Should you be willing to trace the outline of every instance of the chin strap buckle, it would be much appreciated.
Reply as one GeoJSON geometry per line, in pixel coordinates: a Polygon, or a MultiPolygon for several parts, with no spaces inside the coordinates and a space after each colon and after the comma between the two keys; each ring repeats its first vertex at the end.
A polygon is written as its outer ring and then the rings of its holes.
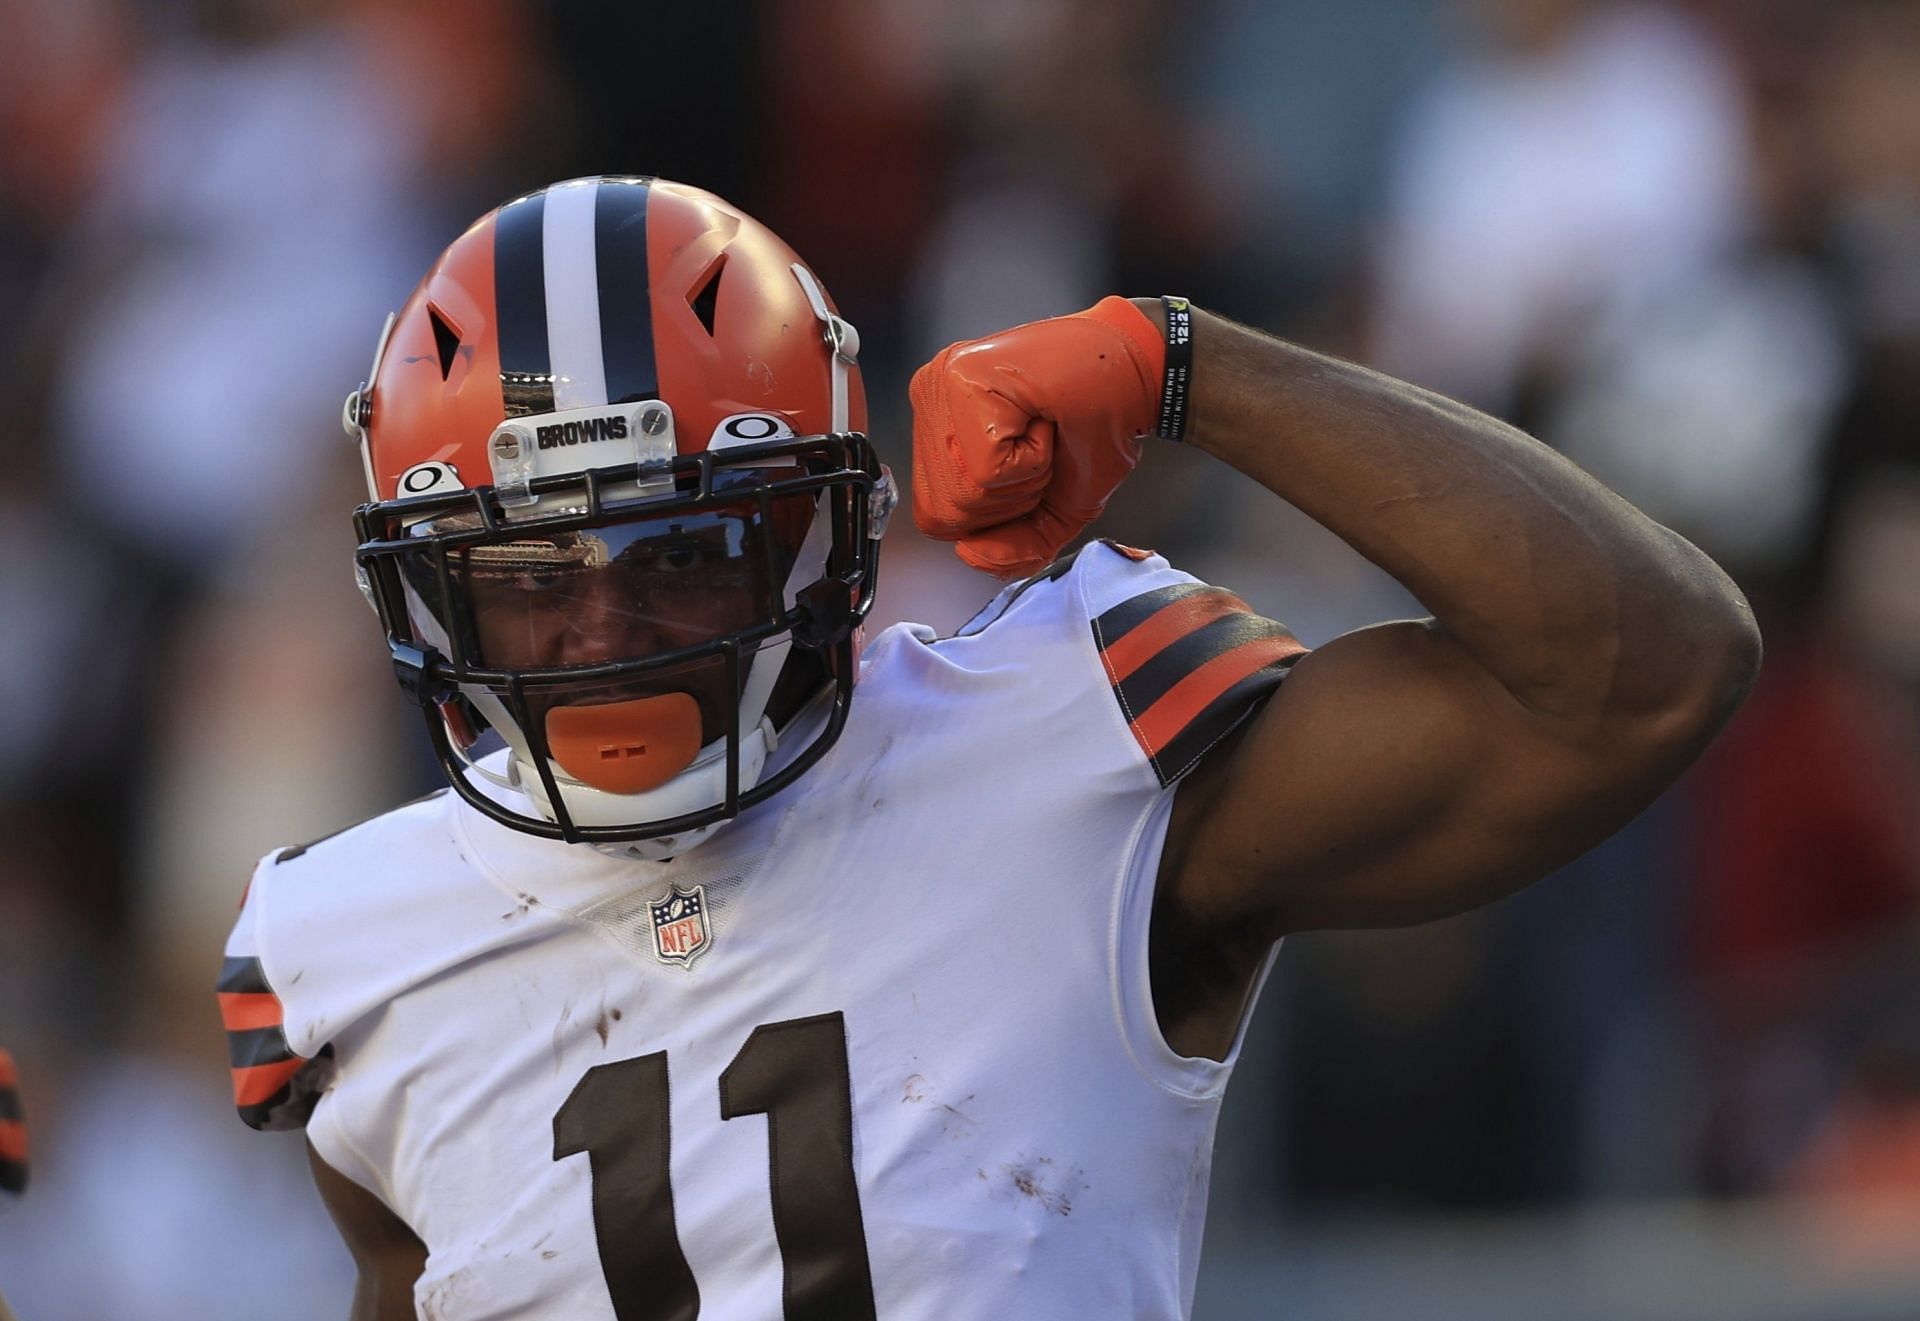
{"type": "Polygon", "coordinates": [[[391,659],[399,685],[410,701],[421,707],[436,707],[454,694],[453,687],[430,673],[442,658],[437,651],[390,639],[389,644],[391,659]]]}
{"type": "Polygon", "coordinates": [[[850,635],[854,624],[853,595],[844,583],[832,578],[822,578],[796,592],[795,607],[800,616],[792,631],[795,643],[805,649],[819,651],[836,645],[850,635]]]}

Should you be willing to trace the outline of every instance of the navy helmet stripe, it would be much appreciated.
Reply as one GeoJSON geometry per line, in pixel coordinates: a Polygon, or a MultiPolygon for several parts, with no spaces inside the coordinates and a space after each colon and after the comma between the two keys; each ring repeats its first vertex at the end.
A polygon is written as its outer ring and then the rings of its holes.
{"type": "Polygon", "coordinates": [[[504,414],[511,417],[553,411],[554,400],[547,322],[543,234],[545,190],[510,201],[497,212],[494,243],[495,297],[504,414]]]}
{"type": "Polygon", "coordinates": [[[652,326],[648,255],[647,216],[650,180],[637,178],[605,179],[597,192],[595,218],[598,299],[602,353],[607,403],[623,403],[658,397],[659,389],[652,326]]]}

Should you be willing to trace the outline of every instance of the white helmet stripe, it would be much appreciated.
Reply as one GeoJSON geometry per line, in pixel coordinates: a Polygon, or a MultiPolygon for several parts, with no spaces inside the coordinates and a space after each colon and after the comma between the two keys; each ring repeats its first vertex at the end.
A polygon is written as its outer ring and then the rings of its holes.
{"type": "Polygon", "coordinates": [[[595,236],[595,209],[600,180],[589,178],[552,186],[546,192],[542,238],[546,313],[555,410],[602,406],[608,402],[602,348],[595,236]]]}

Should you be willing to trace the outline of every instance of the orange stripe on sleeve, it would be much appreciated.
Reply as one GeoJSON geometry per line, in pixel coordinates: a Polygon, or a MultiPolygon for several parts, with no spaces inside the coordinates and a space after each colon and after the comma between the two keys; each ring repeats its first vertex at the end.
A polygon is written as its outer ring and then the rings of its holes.
{"type": "Polygon", "coordinates": [[[1235,595],[1221,591],[1207,591],[1188,596],[1166,605],[1104,649],[1103,654],[1112,682],[1118,684],[1168,646],[1214,620],[1233,613],[1251,613],[1249,606],[1235,595]]]}
{"type": "Polygon", "coordinates": [[[258,1105],[269,1100],[292,1079],[306,1061],[297,1056],[284,1061],[232,1070],[235,1102],[236,1106],[258,1105]]]}
{"type": "Polygon", "coordinates": [[[1163,749],[1218,698],[1244,678],[1267,665],[1307,649],[1290,635],[1255,639],[1213,658],[1184,677],[1134,720],[1135,734],[1150,757],[1157,757],[1163,749]]]}
{"type": "Polygon", "coordinates": [[[269,992],[218,992],[217,997],[224,1026],[229,1031],[241,1031],[282,1025],[284,1021],[284,1009],[277,996],[269,992]]]}
{"type": "Polygon", "coordinates": [[[14,1087],[18,1085],[18,1080],[15,1063],[9,1052],[4,1049],[0,1049],[0,1087],[14,1087]]]}
{"type": "Polygon", "coordinates": [[[0,1120],[0,1158],[23,1164],[28,1160],[28,1148],[27,1131],[24,1123],[17,1120],[0,1120]]]}

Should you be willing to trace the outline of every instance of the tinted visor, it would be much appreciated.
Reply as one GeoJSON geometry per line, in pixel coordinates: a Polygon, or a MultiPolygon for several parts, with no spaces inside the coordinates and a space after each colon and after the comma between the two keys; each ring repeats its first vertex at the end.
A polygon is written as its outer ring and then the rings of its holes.
{"type": "MultiPolygon", "coordinates": [[[[777,626],[786,609],[785,590],[816,513],[814,494],[774,498],[765,517],[758,502],[646,517],[610,518],[592,527],[516,534],[510,529],[481,541],[429,543],[399,558],[416,627],[426,636],[440,635],[448,651],[467,667],[520,672],[648,659],[753,629],[777,626]]],[[[416,535],[460,530],[443,520],[414,529],[416,535]]]]}

